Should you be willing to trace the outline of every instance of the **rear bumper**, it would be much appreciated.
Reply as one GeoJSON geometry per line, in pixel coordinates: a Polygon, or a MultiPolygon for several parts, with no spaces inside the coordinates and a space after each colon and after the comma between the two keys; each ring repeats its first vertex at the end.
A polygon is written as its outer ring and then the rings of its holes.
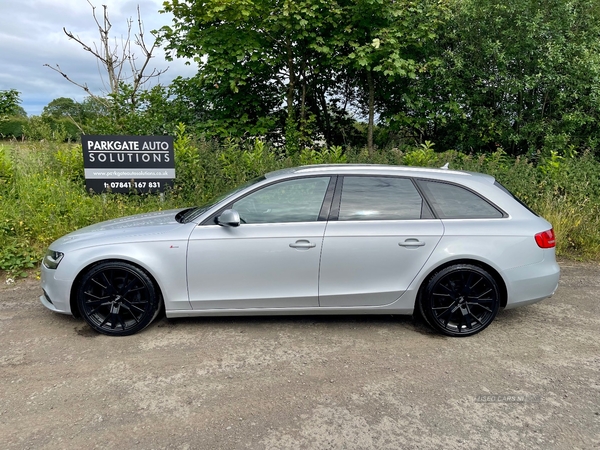
{"type": "Polygon", "coordinates": [[[538,302],[553,295],[557,289],[560,276],[560,268],[554,259],[549,259],[539,263],[515,268],[507,270],[504,274],[508,286],[508,295],[507,304],[505,309],[511,309],[516,307],[523,306],[538,302]]]}

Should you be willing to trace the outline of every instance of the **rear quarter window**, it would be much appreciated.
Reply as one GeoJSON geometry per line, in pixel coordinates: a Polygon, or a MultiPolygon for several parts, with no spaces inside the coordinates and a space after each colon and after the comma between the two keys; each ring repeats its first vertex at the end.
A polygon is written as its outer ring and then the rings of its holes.
{"type": "Polygon", "coordinates": [[[505,187],[500,183],[497,181],[495,181],[494,185],[506,193],[529,211],[536,216],[539,216],[536,212],[531,209],[527,204],[518,197],[511,192],[505,187]]]}
{"type": "Polygon", "coordinates": [[[418,185],[424,193],[437,216],[441,219],[471,219],[494,218],[500,218],[504,217],[504,213],[487,200],[482,197],[478,194],[466,188],[453,184],[428,180],[418,180],[418,185]]]}

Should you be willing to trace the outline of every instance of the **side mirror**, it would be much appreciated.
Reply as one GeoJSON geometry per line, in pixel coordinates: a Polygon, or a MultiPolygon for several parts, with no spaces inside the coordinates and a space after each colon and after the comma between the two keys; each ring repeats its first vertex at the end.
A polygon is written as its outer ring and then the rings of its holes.
{"type": "Polygon", "coordinates": [[[222,225],[220,226],[236,227],[240,225],[241,221],[239,213],[237,211],[230,209],[223,211],[221,215],[217,219],[217,224],[222,225]]]}

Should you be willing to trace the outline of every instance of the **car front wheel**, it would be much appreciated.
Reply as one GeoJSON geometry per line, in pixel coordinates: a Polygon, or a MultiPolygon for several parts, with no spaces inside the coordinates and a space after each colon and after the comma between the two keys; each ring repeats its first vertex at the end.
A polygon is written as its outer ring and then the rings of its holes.
{"type": "Polygon", "coordinates": [[[95,330],[101,333],[112,336],[122,336],[129,335],[139,332],[151,323],[158,314],[160,307],[160,299],[153,282],[146,273],[134,265],[123,262],[104,262],[93,267],[82,277],[77,294],[77,300],[80,312],[88,324],[95,330]]]}
{"type": "Polygon", "coordinates": [[[430,278],[421,294],[419,302],[420,312],[430,326],[436,330],[446,335],[456,337],[473,335],[483,330],[494,320],[500,305],[500,291],[494,278],[486,271],[478,266],[467,264],[457,264],[445,268],[435,274],[430,278]]]}

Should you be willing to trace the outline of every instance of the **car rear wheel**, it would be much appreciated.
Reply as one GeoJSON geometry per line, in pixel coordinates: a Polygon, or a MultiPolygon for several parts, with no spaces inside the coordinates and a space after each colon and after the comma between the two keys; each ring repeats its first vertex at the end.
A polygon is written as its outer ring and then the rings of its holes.
{"type": "Polygon", "coordinates": [[[421,294],[419,304],[421,314],[430,326],[436,330],[446,335],[456,337],[473,335],[483,330],[494,320],[500,305],[500,291],[494,278],[486,271],[478,266],[467,264],[457,264],[443,269],[435,274],[430,278],[421,294]]]}
{"type": "Polygon", "coordinates": [[[150,324],[158,314],[160,307],[160,299],[153,282],[146,273],[134,265],[123,262],[104,262],[93,267],[82,277],[77,294],[77,299],[80,312],[88,324],[95,330],[101,333],[112,336],[122,336],[129,335],[139,332],[150,324]]]}

